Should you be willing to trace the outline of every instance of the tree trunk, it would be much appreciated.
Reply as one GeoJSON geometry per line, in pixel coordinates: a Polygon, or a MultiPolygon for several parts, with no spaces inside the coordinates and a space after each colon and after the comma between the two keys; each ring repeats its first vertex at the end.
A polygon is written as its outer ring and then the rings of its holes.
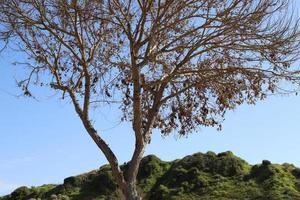
{"type": "Polygon", "coordinates": [[[129,167],[126,175],[127,175],[126,186],[126,190],[125,197],[126,195],[126,200],[142,200],[142,199],[138,193],[137,190],[137,180],[136,182],[138,172],[139,170],[140,163],[143,155],[145,146],[143,144],[142,146],[136,147],[135,151],[131,160],[129,163],[129,167]]]}
{"type": "Polygon", "coordinates": [[[142,200],[142,197],[138,195],[138,193],[136,189],[136,185],[135,183],[133,184],[128,183],[127,185],[126,192],[126,200],[142,200]]]}

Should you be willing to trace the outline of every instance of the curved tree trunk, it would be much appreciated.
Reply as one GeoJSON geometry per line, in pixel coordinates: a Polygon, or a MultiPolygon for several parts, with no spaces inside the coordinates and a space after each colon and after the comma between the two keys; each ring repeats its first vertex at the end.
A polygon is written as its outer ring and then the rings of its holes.
{"type": "Polygon", "coordinates": [[[116,157],[108,145],[100,136],[94,128],[89,119],[88,119],[86,114],[84,115],[77,102],[72,92],[70,92],[71,100],[72,98],[75,108],[75,109],[79,116],[86,130],[95,143],[98,147],[104,154],[110,165],[116,182],[121,191],[124,196],[125,200],[143,200],[138,193],[136,187],[136,179],[139,167],[144,151],[146,144],[142,138],[138,138],[141,140],[136,141],[136,147],[132,158],[129,165],[129,169],[127,173],[127,179],[126,181],[124,171],[121,170],[116,157]]]}
{"type": "Polygon", "coordinates": [[[119,188],[120,188],[126,200],[142,200],[142,197],[138,194],[136,184],[136,180],[141,160],[144,153],[145,146],[146,146],[144,142],[142,142],[142,145],[137,145],[132,158],[129,164],[129,169],[126,175],[127,175],[127,179],[126,181],[124,171],[121,170],[116,157],[109,147],[102,139],[97,133],[96,131],[88,120],[83,120],[84,124],[87,131],[91,137],[104,154],[109,162],[110,165],[112,169],[113,175],[119,188]]]}

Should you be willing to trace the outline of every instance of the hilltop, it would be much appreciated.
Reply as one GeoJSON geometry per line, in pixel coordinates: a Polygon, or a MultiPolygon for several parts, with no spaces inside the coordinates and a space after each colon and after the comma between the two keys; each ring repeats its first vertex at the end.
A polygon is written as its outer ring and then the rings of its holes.
{"type": "MultiPolygon", "coordinates": [[[[265,159],[261,164],[251,165],[231,152],[227,152],[216,154],[212,152],[205,153],[198,153],[176,160],[169,162],[163,161],[154,155],[150,155],[143,158],[138,175],[138,188],[143,194],[145,199],[154,200],[162,199],[163,200],[221,200],[279,200],[300,200],[300,169],[290,164],[273,164],[265,159]]],[[[115,183],[109,165],[104,165],[100,169],[76,176],[66,178],[62,185],[45,185],[37,187],[21,187],[17,189],[9,195],[1,198],[0,200],[33,200],[37,199],[48,200],[119,200],[117,188],[115,183]]],[[[127,165],[125,164],[121,167],[126,170],[127,165]]]]}

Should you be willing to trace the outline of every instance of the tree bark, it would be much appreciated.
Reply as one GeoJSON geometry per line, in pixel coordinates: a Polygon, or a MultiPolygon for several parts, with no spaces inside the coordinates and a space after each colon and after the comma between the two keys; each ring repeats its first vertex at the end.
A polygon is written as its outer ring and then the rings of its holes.
{"type": "Polygon", "coordinates": [[[140,200],[143,198],[139,197],[136,186],[137,184],[137,180],[136,182],[138,172],[139,170],[140,163],[142,159],[142,157],[144,153],[145,145],[146,147],[145,142],[143,142],[139,144],[137,142],[136,147],[133,156],[129,164],[129,168],[127,174],[127,192],[129,192],[131,196],[128,200],[140,200]]]}
{"type": "Polygon", "coordinates": [[[102,151],[106,157],[109,162],[111,167],[118,186],[119,186],[122,192],[126,199],[127,200],[142,200],[142,197],[138,194],[136,184],[136,180],[141,160],[144,153],[145,145],[139,146],[141,147],[136,147],[132,160],[130,162],[129,166],[130,166],[127,174],[128,176],[127,180],[124,179],[125,175],[124,176],[124,171],[121,170],[118,164],[117,158],[114,155],[107,144],[100,138],[96,132],[91,126],[87,126],[86,129],[87,129],[89,134],[97,145],[102,151]]]}
{"type": "Polygon", "coordinates": [[[126,200],[142,200],[142,199],[141,195],[140,197],[136,189],[136,184],[133,184],[127,183],[126,194],[126,200]]]}
{"type": "Polygon", "coordinates": [[[129,168],[126,175],[127,179],[127,192],[126,196],[127,200],[140,200],[142,199],[138,194],[136,187],[136,180],[141,160],[144,153],[145,148],[146,144],[144,139],[142,127],[142,119],[143,115],[142,114],[141,97],[140,68],[137,64],[136,59],[138,48],[133,40],[132,35],[129,35],[130,45],[131,62],[132,70],[133,94],[133,119],[132,124],[135,135],[135,147],[133,155],[129,164],[129,168]]]}
{"type": "Polygon", "coordinates": [[[142,200],[137,191],[136,186],[136,179],[139,167],[140,162],[142,158],[146,144],[143,138],[141,131],[139,119],[135,121],[139,121],[138,126],[138,132],[136,140],[136,147],[132,158],[129,165],[129,169],[127,173],[127,180],[125,180],[125,174],[120,168],[118,161],[115,155],[110,148],[106,142],[100,137],[88,118],[88,114],[87,110],[88,104],[84,104],[86,109],[81,109],[76,98],[71,90],[68,90],[69,93],[76,111],[80,118],[86,130],[95,143],[98,147],[104,154],[110,165],[116,182],[126,200],[142,200]]]}

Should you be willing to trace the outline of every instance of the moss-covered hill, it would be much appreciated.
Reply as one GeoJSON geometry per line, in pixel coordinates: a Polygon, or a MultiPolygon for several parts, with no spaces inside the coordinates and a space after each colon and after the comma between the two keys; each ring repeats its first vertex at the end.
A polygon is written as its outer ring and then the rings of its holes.
{"type": "MultiPolygon", "coordinates": [[[[205,154],[199,153],[181,159],[170,162],[165,162],[154,156],[146,156],[142,161],[138,177],[139,189],[143,194],[145,199],[158,200],[231,200],[281,200],[285,199],[292,200],[300,200],[300,169],[288,164],[279,165],[277,164],[272,164],[268,161],[264,161],[260,164],[252,166],[247,163],[243,160],[235,156],[230,152],[226,152],[218,154],[211,152],[205,154]]],[[[16,189],[11,195],[0,198],[0,200],[33,200],[37,199],[48,200],[68,199],[75,200],[109,200],[118,199],[118,193],[109,166],[105,165],[99,169],[88,173],[73,177],[65,178],[63,185],[46,185],[31,188],[23,187],[16,189]]],[[[126,169],[126,164],[122,167],[126,169]]]]}

